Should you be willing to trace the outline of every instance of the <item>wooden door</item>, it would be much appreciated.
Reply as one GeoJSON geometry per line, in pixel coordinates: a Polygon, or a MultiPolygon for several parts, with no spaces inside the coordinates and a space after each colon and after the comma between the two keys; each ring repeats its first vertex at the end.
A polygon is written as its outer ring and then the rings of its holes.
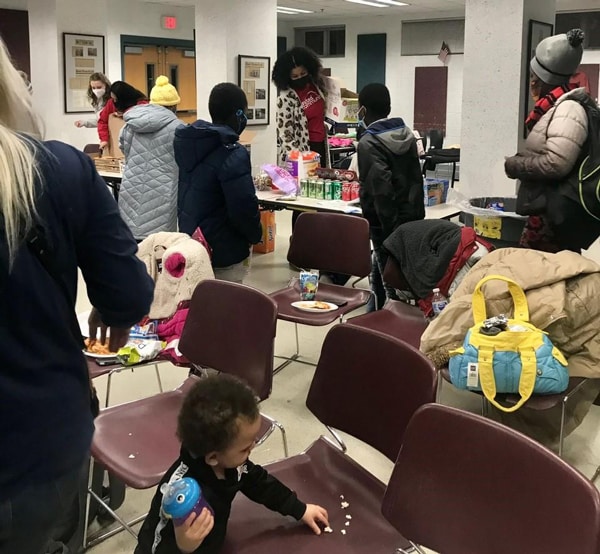
{"type": "Polygon", "coordinates": [[[169,47],[165,47],[164,64],[164,75],[168,76],[171,82],[177,89],[181,100],[178,106],[177,116],[186,123],[192,123],[197,119],[196,102],[196,69],[195,56],[192,56],[192,51],[179,48],[169,47]]]}
{"type": "Polygon", "coordinates": [[[156,78],[161,75],[167,76],[172,84],[177,88],[181,101],[178,107],[177,116],[186,123],[194,122],[197,118],[196,105],[196,85],[195,58],[192,51],[176,47],[152,45],[150,46],[125,46],[123,72],[125,81],[142,91],[149,97],[151,90],[155,83],[156,78]]]}

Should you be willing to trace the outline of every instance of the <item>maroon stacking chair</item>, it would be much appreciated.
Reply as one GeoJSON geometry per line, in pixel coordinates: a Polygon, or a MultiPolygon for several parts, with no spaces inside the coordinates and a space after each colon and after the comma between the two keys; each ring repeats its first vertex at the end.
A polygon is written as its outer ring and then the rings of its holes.
{"type": "MultiPolygon", "coordinates": [[[[401,301],[388,299],[382,309],[348,319],[346,323],[352,325],[376,330],[403,340],[416,348],[420,347],[420,339],[428,324],[427,320],[419,308],[401,301]]],[[[384,282],[396,289],[406,290],[406,282],[396,261],[390,255],[385,267],[383,277],[384,282]]]]}
{"type": "Polygon", "coordinates": [[[91,449],[86,517],[89,512],[89,505],[92,497],[121,524],[120,528],[89,538],[87,534],[87,520],[85,527],[83,542],[84,549],[92,546],[125,529],[136,538],[137,536],[132,527],[144,519],[146,514],[126,523],[109,505],[92,490],[93,465],[97,462],[128,486],[139,490],[151,488],[158,484],[167,470],[178,457],[180,448],[180,442],[176,435],[177,419],[185,395],[198,378],[192,375],[177,389],[102,410],[95,420],[95,432],[91,449]]]}
{"type": "MultiPolygon", "coordinates": [[[[341,214],[321,213],[302,213],[297,220],[292,237],[287,258],[290,263],[302,269],[345,274],[365,278],[371,273],[371,257],[368,222],[363,218],[341,214]]],[[[310,313],[297,310],[291,304],[300,299],[300,289],[299,278],[291,281],[288,287],[274,292],[270,295],[277,304],[279,319],[295,323],[296,352],[275,369],[276,373],[299,358],[298,324],[314,326],[323,326],[331,323],[367,303],[371,293],[367,290],[331,284],[319,283],[316,299],[343,304],[338,310],[324,313],[310,313]]]]}
{"type": "MultiPolygon", "coordinates": [[[[274,345],[277,320],[277,305],[268,295],[252,287],[219,280],[206,280],[198,284],[192,296],[189,313],[179,343],[179,350],[194,366],[216,370],[242,379],[254,390],[261,402],[271,395],[273,375],[274,345]]],[[[284,456],[288,457],[288,446],[284,427],[277,421],[261,413],[262,425],[256,445],[261,445],[276,428],[280,430],[283,442],[284,456]]]]}
{"type": "MultiPolygon", "coordinates": [[[[600,550],[600,494],[588,479],[549,450],[520,433],[471,413],[440,405],[431,404],[420,408],[414,415],[405,432],[402,446],[383,501],[382,514],[400,533],[412,541],[412,549],[419,545],[446,554],[506,554],[510,552],[533,554],[598,554],[600,550]]],[[[399,552],[415,552],[411,549],[399,552]]]]}
{"type": "MultiPolygon", "coordinates": [[[[316,537],[308,527],[251,502],[246,496],[238,495],[233,503],[226,540],[222,554],[263,554],[287,552],[298,554],[391,554],[408,543],[380,514],[385,485],[348,455],[338,433],[333,431],[334,441],[322,436],[300,454],[266,466],[268,471],[296,492],[302,501],[319,504],[327,509],[333,533],[316,537]],[[345,510],[341,508],[341,498],[350,505],[345,510]]],[[[437,376],[433,366],[420,352],[400,340],[371,330],[338,324],[327,334],[306,402],[307,407],[325,425],[347,433],[367,443],[391,460],[395,460],[402,441],[405,427],[415,411],[421,406],[434,400],[437,376]]]]}

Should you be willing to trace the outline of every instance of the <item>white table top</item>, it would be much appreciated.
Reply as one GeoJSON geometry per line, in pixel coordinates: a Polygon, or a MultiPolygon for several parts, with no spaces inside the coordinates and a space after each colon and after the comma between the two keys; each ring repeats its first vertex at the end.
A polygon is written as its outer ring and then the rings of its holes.
{"type": "MultiPolygon", "coordinates": [[[[361,215],[362,211],[360,207],[349,202],[345,202],[340,200],[326,200],[302,197],[299,197],[295,200],[282,200],[281,197],[285,195],[280,191],[271,190],[269,191],[257,191],[257,197],[259,202],[268,203],[275,203],[287,209],[310,210],[361,215]]],[[[442,204],[425,208],[426,214],[425,219],[449,219],[459,215],[461,210],[452,205],[442,204]]]]}
{"type": "Polygon", "coordinates": [[[120,172],[113,172],[102,170],[98,170],[98,174],[102,177],[104,178],[115,179],[122,179],[122,173],[120,172]]]}

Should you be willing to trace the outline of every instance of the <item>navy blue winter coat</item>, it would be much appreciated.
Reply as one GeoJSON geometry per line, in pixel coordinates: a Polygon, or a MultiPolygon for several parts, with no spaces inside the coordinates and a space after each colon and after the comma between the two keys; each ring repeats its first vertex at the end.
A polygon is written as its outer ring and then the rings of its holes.
{"type": "Polygon", "coordinates": [[[246,149],[238,143],[239,136],[229,127],[199,120],[194,123],[177,129],[175,135],[175,157],[179,168],[178,219],[179,231],[190,234],[199,226],[213,251],[213,267],[226,267],[241,262],[248,257],[250,245],[258,243],[262,235],[258,205],[251,173],[250,156],[246,149]]]}

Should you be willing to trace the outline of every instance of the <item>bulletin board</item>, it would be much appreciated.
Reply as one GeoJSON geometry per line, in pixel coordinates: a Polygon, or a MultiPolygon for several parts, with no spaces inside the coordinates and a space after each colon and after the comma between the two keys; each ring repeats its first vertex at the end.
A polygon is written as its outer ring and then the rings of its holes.
{"type": "Polygon", "coordinates": [[[246,114],[249,126],[254,125],[268,125],[270,122],[270,57],[262,57],[238,55],[238,83],[246,95],[248,102],[248,108],[246,114]]]}
{"type": "Polygon", "coordinates": [[[64,113],[82,113],[94,111],[87,93],[89,84],[89,78],[95,72],[105,73],[104,36],[98,35],[88,35],[68,33],[63,33],[64,87],[64,113]]]}

